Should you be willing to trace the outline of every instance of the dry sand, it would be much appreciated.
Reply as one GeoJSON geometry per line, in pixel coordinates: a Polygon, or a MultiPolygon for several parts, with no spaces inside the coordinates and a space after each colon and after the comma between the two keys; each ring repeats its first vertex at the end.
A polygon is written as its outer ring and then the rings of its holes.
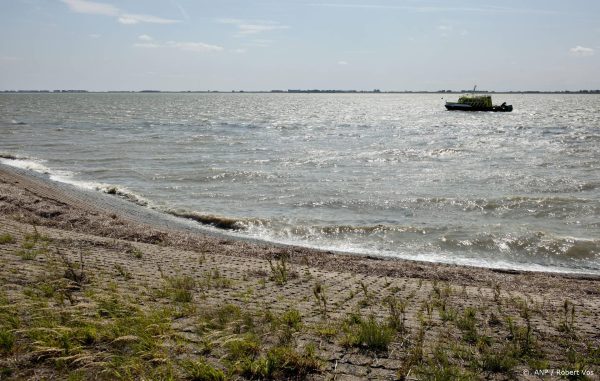
{"type": "Polygon", "coordinates": [[[593,276],[507,271],[365,257],[238,240],[199,232],[174,219],[163,219],[133,204],[123,208],[115,196],[90,194],[0,164],[0,236],[11,237],[0,245],[0,320],[0,375],[0,379],[169,379],[218,379],[222,375],[228,379],[403,379],[540,379],[535,371],[555,371],[543,379],[560,379],[557,371],[587,372],[590,379],[598,379],[600,368],[600,278],[593,276]],[[170,311],[161,321],[166,324],[160,332],[148,337],[156,342],[141,349],[142,333],[100,334],[87,339],[80,336],[81,318],[98,333],[123,322],[124,318],[104,305],[109,295],[136,316],[161,309],[170,311]],[[41,323],[40,310],[58,318],[41,323]],[[57,337],[40,336],[39,331],[53,331],[57,337]],[[82,261],[85,280],[78,277],[82,261]],[[18,316],[17,322],[8,322],[8,316],[18,316]]]}

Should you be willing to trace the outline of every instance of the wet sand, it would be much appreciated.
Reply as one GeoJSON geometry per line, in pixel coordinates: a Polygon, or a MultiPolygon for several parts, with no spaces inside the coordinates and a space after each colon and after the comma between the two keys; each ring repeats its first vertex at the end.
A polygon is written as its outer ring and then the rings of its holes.
{"type": "MultiPolygon", "coordinates": [[[[164,358],[161,364],[177,378],[191,378],[183,361],[195,361],[219,370],[230,379],[287,378],[328,379],[429,379],[442,377],[484,379],[538,379],[535,370],[558,369],[590,372],[593,380],[600,372],[600,277],[593,276],[497,270],[359,256],[235,239],[225,235],[209,234],[194,227],[195,223],[159,214],[114,196],[80,190],[22,170],[0,165],[0,233],[13,238],[0,245],[0,280],[6,303],[22,318],[18,326],[4,327],[14,339],[13,345],[0,351],[0,366],[9,377],[34,379],[63,378],[72,373],[101,378],[126,378],[119,365],[104,358],[104,354],[122,351],[122,347],[97,341],[90,343],[74,340],[77,350],[48,352],[51,342],[41,346],[29,330],[34,329],[26,317],[40,300],[49,273],[73,281],[62,268],[84,263],[85,282],[77,282],[70,292],[45,298],[45,307],[72,316],[83,313],[110,321],[114,317],[97,312],[105,295],[115,293],[137,312],[169,307],[176,310],[168,319],[168,333],[159,341],[164,358]],[[243,367],[274,355],[274,348],[292,352],[296,369],[273,368],[274,373],[254,372],[243,367]],[[253,328],[235,328],[235,320],[215,325],[207,311],[217,312],[225,306],[247,314],[253,328]],[[256,338],[258,349],[241,359],[232,353],[230,342],[234,337],[244,341],[250,335],[256,338]],[[369,339],[355,337],[370,320],[387,338],[383,346],[374,345],[369,339]],[[175,289],[173,279],[189,279],[185,299],[166,291],[175,289]],[[285,325],[291,311],[297,311],[300,324],[285,325]],[[111,369],[111,373],[101,373],[98,369],[111,369]],[[512,359],[503,364],[499,358],[512,359]]],[[[131,378],[150,377],[142,367],[131,367],[131,378]]],[[[136,358],[132,348],[126,353],[136,358]]]]}

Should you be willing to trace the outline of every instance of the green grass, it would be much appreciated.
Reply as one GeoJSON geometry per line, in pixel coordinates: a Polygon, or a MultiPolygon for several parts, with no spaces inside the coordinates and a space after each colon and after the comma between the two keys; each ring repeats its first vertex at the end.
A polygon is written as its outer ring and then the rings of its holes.
{"type": "Polygon", "coordinates": [[[224,381],[227,379],[223,371],[215,368],[203,360],[191,361],[193,360],[184,360],[180,364],[185,374],[185,379],[193,381],[224,381]]]}
{"type": "Polygon", "coordinates": [[[270,257],[268,261],[271,271],[271,278],[276,284],[281,285],[285,284],[288,280],[290,275],[288,264],[289,257],[287,253],[281,253],[274,263],[270,257]]]}
{"type": "Polygon", "coordinates": [[[7,233],[3,233],[5,234],[0,234],[0,245],[7,244],[11,244],[17,241],[15,239],[11,234],[7,233]]]}
{"type": "Polygon", "coordinates": [[[293,379],[300,380],[305,378],[308,374],[316,372],[320,370],[322,366],[321,361],[312,354],[308,353],[301,354],[292,348],[285,346],[280,346],[269,349],[267,353],[253,360],[247,359],[236,364],[232,372],[251,379],[265,379],[269,380],[288,379],[293,379]]]}
{"type": "Polygon", "coordinates": [[[363,349],[379,352],[380,351],[386,351],[394,336],[394,330],[385,323],[381,323],[376,320],[374,316],[370,316],[367,320],[352,314],[346,321],[344,325],[344,329],[346,336],[344,343],[351,346],[359,347],[363,349]]]}
{"type": "Polygon", "coordinates": [[[406,309],[408,302],[403,299],[399,299],[391,295],[384,299],[384,302],[387,306],[389,310],[389,326],[400,333],[404,333],[406,329],[405,325],[406,319],[406,309]]]}
{"type": "Polygon", "coordinates": [[[455,321],[456,325],[463,333],[463,338],[466,342],[471,343],[476,343],[478,338],[478,334],[476,324],[477,323],[476,316],[476,310],[468,306],[463,312],[462,316],[456,318],[455,321]]]}
{"type": "Polygon", "coordinates": [[[34,260],[38,255],[42,255],[48,253],[48,244],[51,240],[46,236],[42,235],[38,232],[36,227],[34,226],[34,233],[29,233],[24,236],[24,240],[21,244],[21,248],[15,253],[20,257],[25,260],[34,260]]]}
{"type": "Polygon", "coordinates": [[[13,332],[12,331],[5,328],[0,328],[0,352],[9,353],[11,352],[14,346],[15,342],[15,337],[13,332]]]}
{"type": "Polygon", "coordinates": [[[175,276],[173,277],[166,277],[165,280],[166,280],[165,293],[174,301],[180,303],[189,303],[193,301],[193,295],[192,291],[196,288],[196,281],[192,277],[188,276],[175,276]]]}
{"type": "Polygon", "coordinates": [[[131,254],[132,254],[134,258],[138,259],[142,259],[143,257],[143,253],[140,249],[133,247],[131,250],[131,254]]]}

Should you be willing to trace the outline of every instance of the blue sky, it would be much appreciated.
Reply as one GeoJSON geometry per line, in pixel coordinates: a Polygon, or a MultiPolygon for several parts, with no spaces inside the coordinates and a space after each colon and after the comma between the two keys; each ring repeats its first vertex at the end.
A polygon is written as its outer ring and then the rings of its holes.
{"type": "Polygon", "coordinates": [[[0,0],[0,89],[56,89],[71,88],[95,90],[263,90],[297,88],[411,90],[466,89],[477,83],[479,88],[498,91],[527,89],[546,90],[600,89],[600,0],[451,1],[385,0],[121,0],[0,0]]]}

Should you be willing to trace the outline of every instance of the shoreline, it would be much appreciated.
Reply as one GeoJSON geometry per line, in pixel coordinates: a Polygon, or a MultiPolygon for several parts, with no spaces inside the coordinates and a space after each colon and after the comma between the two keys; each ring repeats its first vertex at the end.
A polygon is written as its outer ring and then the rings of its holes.
{"type": "Polygon", "coordinates": [[[152,217],[154,212],[110,195],[87,192],[0,164],[0,322],[0,333],[10,339],[0,349],[0,371],[16,379],[65,378],[75,373],[86,379],[116,378],[128,371],[132,378],[159,378],[169,373],[176,379],[190,378],[190,362],[196,371],[223,373],[223,379],[272,379],[351,380],[431,379],[449,375],[455,379],[536,379],[535,369],[562,369],[592,372],[590,379],[597,379],[600,371],[600,277],[570,274],[500,270],[346,254],[242,240],[223,235],[207,235],[176,219],[152,217]],[[261,368],[268,359],[273,359],[273,368],[261,368]]]}
{"type": "MultiPolygon", "coordinates": [[[[197,219],[193,213],[182,213],[161,211],[140,203],[140,196],[133,194],[119,192],[118,188],[114,186],[115,192],[105,191],[98,189],[86,189],[71,182],[52,179],[50,174],[22,167],[0,162],[0,171],[4,171],[36,181],[50,188],[57,188],[68,194],[84,197],[89,201],[87,207],[95,208],[97,204],[102,205],[98,208],[122,214],[129,220],[148,225],[155,229],[167,228],[195,234],[234,240],[252,244],[294,249],[298,248],[304,250],[327,254],[334,253],[338,255],[388,261],[412,262],[422,265],[461,267],[484,270],[490,270],[497,273],[520,274],[530,274],[534,273],[549,274],[555,274],[570,277],[600,280],[600,274],[590,273],[583,269],[567,269],[540,265],[536,268],[523,268],[513,263],[500,264],[485,266],[458,262],[408,258],[375,253],[349,252],[339,250],[285,242],[281,242],[236,234],[235,230],[231,231],[227,228],[216,227],[209,223],[204,223],[197,219]]],[[[14,156],[0,156],[3,160],[24,160],[14,156]]]]}

